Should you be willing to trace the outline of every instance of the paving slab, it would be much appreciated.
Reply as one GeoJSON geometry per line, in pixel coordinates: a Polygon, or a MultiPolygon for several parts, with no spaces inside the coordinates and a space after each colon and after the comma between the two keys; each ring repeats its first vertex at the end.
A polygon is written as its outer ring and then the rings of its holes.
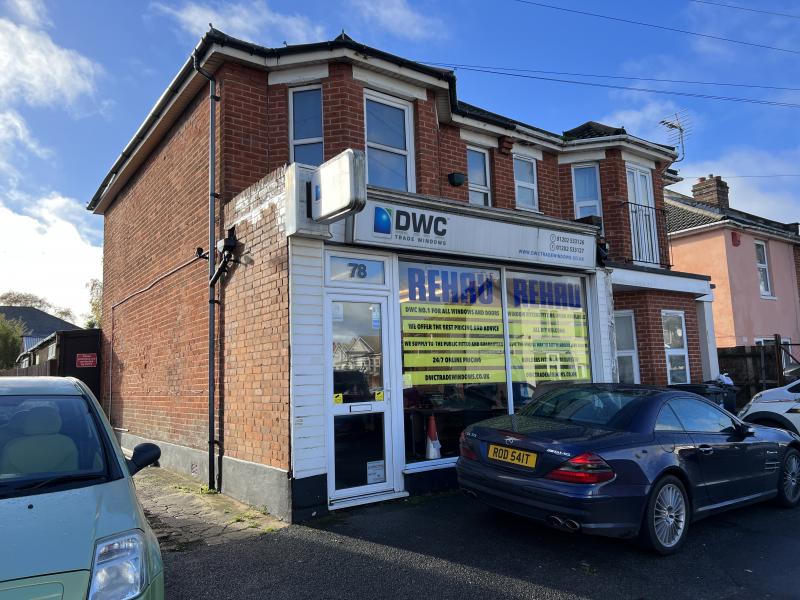
{"type": "Polygon", "coordinates": [[[150,524],[158,538],[163,552],[174,552],[256,538],[283,528],[286,524],[256,507],[249,506],[224,495],[209,490],[196,479],[158,467],[143,469],[133,477],[138,496],[150,524]]]}

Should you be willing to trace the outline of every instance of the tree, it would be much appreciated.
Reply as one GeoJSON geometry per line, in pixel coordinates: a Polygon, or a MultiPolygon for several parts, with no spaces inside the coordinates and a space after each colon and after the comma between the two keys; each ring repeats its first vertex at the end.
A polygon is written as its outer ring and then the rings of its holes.
{"type": "Polygon", "coordinates": [[[18,321],[6,319],[4,316],[0,315],[0,369],[6,369],[13,366],[22,349],[22,337],[24,330],[23,324],[18,321]]]}
{"type": "Polygon", "coordinates": [[[0,306],[10,306],[31,307],[36,308],[72,323],[76,320],[73,312],[70,308],[57,307],[44,298],[31,293],[8,291],[0,295],[0,306]]]}
{"type": "Polygon", "coordinates": [[[86,284],[90,292],[90,314],[86,321],[86,328],[98,328],[102,326],[102,302],[103,284],[101,280],[97,279],[92,279],[86,284]]]}

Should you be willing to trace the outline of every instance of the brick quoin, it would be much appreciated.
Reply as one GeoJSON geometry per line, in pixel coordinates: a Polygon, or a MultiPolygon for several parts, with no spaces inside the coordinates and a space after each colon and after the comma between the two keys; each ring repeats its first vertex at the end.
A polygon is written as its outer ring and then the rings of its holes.
{"type": "Polygon", "coordinates": [[[609,246],[609,260],[624,262],[632,258],[632,252],[630,219],[627,204],[627,178],[625,165],[619,149],[607,149],[606,158],[599,162],[601,197],[602,195],[604,233],[609,246]]]}
{"type": "Polygon", "coordinates": [[[494,207],[512,209],[516,208],[515,185],[513,167],[513,157],[510,151],[514,141],[507,137],[501,137],[499,141],[499,148],[490,148],[489,155],[491,176],[492,202],[494,207]]]}
{"type": "Polygon", "coordinates": [[[693,383],[702,382],[702,366],[700,352],[700,337],[698,328],[696,302],[692,296],[684,294],[654,290],[629,292],[614,292],[614,310],[633,310],[635,323],[641,383],[652,385],[667,385],[666,358],[663,335],[661,310],[683,311],[686,329],[686,340],[689,357],[690,378],[693,383]]]}

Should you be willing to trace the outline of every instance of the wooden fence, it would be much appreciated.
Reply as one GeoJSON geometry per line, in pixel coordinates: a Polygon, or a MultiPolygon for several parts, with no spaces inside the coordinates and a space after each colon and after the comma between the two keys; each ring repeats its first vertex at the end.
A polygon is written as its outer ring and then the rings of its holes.
{"type": "Polygon", "coordinates": [[[52,359],[27,367],[12,367],[12,368],[0,371],[0,377],[7,376],[15,377],[22,376],[56,376],[58,373],[58,364],[56,359],[52,359]]]}

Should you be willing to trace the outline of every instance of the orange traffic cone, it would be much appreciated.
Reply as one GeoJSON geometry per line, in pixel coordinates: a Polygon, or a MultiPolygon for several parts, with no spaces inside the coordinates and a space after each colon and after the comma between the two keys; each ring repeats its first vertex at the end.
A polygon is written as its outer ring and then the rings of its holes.
{"type": "Polygon", "coordinates": [[[441,445],[438,439],[438,436],[435,417],[430,415],[428,420],[426,442],[426,459],[437,459],[441,458],[441,453],[440,451],[441,445]]]}

